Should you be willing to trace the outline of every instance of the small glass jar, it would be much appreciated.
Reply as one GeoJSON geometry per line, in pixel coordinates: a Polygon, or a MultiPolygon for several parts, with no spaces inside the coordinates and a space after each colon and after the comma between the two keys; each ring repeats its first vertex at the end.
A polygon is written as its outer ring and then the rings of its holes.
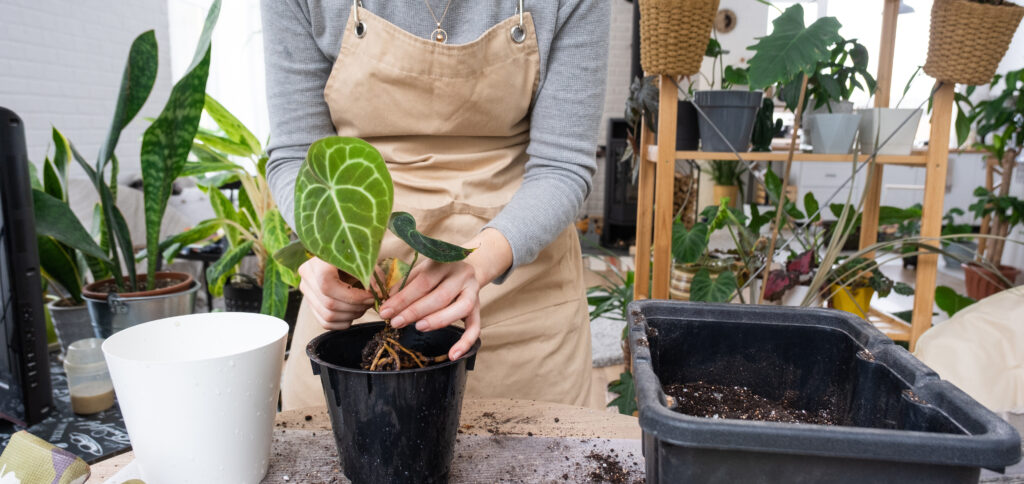
{"type": "Polygon", "coordinates": [[[66,356],[63,363],[66,374],[71,400],[72,411],[77,414],[85,415],[97,413],[110,408],[114,402],[114,389],[101,347],[104,339],[100,338],[89,338],[73,342],[68,348],[66,356]]]}

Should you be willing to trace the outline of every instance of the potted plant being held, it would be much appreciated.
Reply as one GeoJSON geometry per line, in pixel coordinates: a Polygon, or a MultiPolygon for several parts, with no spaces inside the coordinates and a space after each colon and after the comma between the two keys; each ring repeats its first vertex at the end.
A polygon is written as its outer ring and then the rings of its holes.
{"type": "Polygon", "coordinates": [[[292,233],[278,210],[270,192],[265,175],[267,156],[260,142],[244,124],[213,98],[207,94],[204,110],[221,130],[216,132],[200,127],[191,148],[192,160],[185,164],[183,175],[195,174],[199,188],[209,197],[215,217],[201,222],[190,230],[167,239],[160,245],[168,263],[184,246],[209,237],[217,232],[223,233],[227,246],[218,260],[208,268],[206,275],[207,284],[212,296],[223,296],[226,311],[257,312],[284,319],[293,330],[302,298],[297,288],[299,281],[298,274],[274,260],[273,255],[291,242],[292,233]],[[253,274],[241,272],[243,259],[251,254],[256,257],[257,266],[253,274]],[[229,184],[237,188],[237,206],[220,189],[229,184]]]}
{"type": "MultiPolygon", "coordinates": [[[[876,82],[868,71],[868,50],[855,40],[848,40],[840,38],[831,49],[827,59],[818,63],[809,74],[805,97],[806,114],[802,117],[805,139],[809,136],[815,153],[825,153],[846,154],[852,151],[861,116],[853,113],[853,104],[849,100],[856,90],[863,90],[870,94],[874,93],[876,82]]],[[[795,111],[801,89],[802,75],[782,85],[779,94],[789,110],[795,111]]]]}
{"type": "Polygon", "coordinates": [[[93,279],[110,277],[101,261],[106,261],[107,254],[78,223],[68,203],[67,180],[67,167],[71,158],[69,145],[66,138],[54,127],[51,134],[55,149],[54,156],[44,158],[42,179],[32,176],[34,207],[36,219],[40,220],[46,217],[60,219],[60,223],[54,224],[45,221],[37,224],[37,243],[41,273],[53,298],[47,305],[59,343],[65,353],[70,344],[81,339],[95,337],[88,308],[82,296],[82,287],[88,283],[90,270],[94,270],[93,279]],[[84,251],[80,251],[62,241],[72,237],[84,251]],[[62,230],[56,234],[47,232],[55,227],[62,230]]]}
{"type": "Polygon", "coordinates": [[[1017,226],[1024,222],[1024,200],[1008,195],[998,195],[982,187],[977,187],[974,193],[978,200],[968,208],[978,219],[990,217],[989,235],[995,236],[991,239],[982,239],[986,241],[983,247],[979,246],[975,261],[964,263],[967,293],[972,299],[979,300],[1013,286],[1021,270],[1001,263],[1007,235],[1017,226]]]}
{"type": "MultiPolygon", "coordinates": [[[[430,482],[443,478],[450,470],[467,371],[472,369],[479,343],[479,327],[469,323],[466,330],[450,326],[423,333],[410,326],[397,330],[387,321],[352,326],[348,330],[327,332],[313,339],[306,348],[316,374],[320,374],[343,470],[353,482],[391,482],[410,478],[430,482]],[[367,460],[366,448],[387,449],[367,460]]],[[[391,212],[394,195],[392,180],[382,156],[373,146],[358,138],[328,137],[313,143],[298,174],[295,189],[295,211],[296,231],[304,248],[297,251],[298,242],[278,252],[288,267],[300,265],[308,251],[349,275],[373,295],[375,308],[404,286],[420,255],[440,263],[460,261],[473,251],[426,236],[416,230],[416,222],[409,213],[391,212]],[[386,229],[413,248],[413,259],[409,263],[396,259],[377,260],[386,229]]]]}
{"type": "MultiPolygon", "coordinates": [[[[110,130],[101,146],[95,163],[89,164],[69,141],[70,153],[90,179],[99,196],[96,218],[101,228],[99,244],[106,258],[95,258],[112,277],[90,283],[82,288],[83,298],[87,301],[96,336],[105,338],[122,329],[144,322],[193,312],[196,292],[199,286],[189,274],[160,271],[160,227],[175,180],[181,174],[199,123],[210,60],[210,37],[219,12],[220,3],[215,1],[209,12],[192,62],[181,79],[175,84],[163,109],[146,130],[142,138],[140,157],[145,205],[146,272],[136,273],[136,256],[126,221],[116,202],[118,159],[114,152],[122,130],[139,112],[149,95],[156,80],[157,46],[155,32],[149,31],[136,38],[130,49],[110,130]]],[[[85,232],[78,220],[60,220],[44,215],[40,220],[54,232],[66,230],[85,232]]],[[[62,241],[83,253],[96,241],[90,240],[62,241]]]]}

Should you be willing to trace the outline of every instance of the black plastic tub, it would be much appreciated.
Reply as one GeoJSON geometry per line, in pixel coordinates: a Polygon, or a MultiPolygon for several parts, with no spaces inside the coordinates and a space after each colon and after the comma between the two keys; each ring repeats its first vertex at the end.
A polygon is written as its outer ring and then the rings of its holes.
{"type": "MultiPolygon", "coordinates": [[[[361,350],[372,337],[383,328],[383,322],[352,326],[349,330],[327,332],[313,339],[306,347],[315,374],[320,374],[343,473],[354,483],[446,483],[453,456],[467,374],[473,368],[479,341],[461,358],[420,369],[383,372],[371,372],[359,368],[361,350]]],[[[407,340],[403,335],[401,343],[428,356],[444,355],[463,333],[461,328],[449,327],[424,333],[409,327],[402,331],[417,333],[407,340]]]]}
{"type": "Polygon", "coordinates": [[[998,471],[1020,460],[1020,437],[1010,425],[933,372],[869,324],[845,312],[822,309],[674,302],[652,300],[633,302],[629,308],[630,340],[648,482],[831,482],[835,483],[926,482],[977,482],[982,467],[998,471]],[[684,415],[670,409],[662,384],[701,382],[745,387],[766,398],[793,401],[797,407],[812,412],[828,406],[840,418],[838,426],[716,419],[684,415]]]}

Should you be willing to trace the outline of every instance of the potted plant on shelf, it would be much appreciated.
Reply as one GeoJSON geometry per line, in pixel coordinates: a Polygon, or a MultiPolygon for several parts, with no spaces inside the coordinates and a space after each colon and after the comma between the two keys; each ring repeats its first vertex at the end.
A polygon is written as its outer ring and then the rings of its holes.
{"type": "Polygon", "coordinates": [[[742,190],[743,184],[742,177],[746,171],[745,167],[737,160],[713,160],[709,162],[711,175],[714,183],[713,190],[713,199],[716,206],[720,205],[727,200],[730,207],[742,206],[742,190]]]}
{"type": "Polygon", "coordinates": [[[193,160],[185,164],[183,175],[196,174],[198,185],[209,197],[215,217],[199,223],[193,229],[165,240],[160,246],[168,262],[183,246],[222,231],[228,245],[219,259],[208,268],[206,275],[207,284],[212,295],[224,297],[226,311],[258,312],[281,318],[294,328],[302,297],[297,288],[299,281],[298,274],[274,260],[273,255],[291,242],[291,231],[278,210],[270,192],[265,175],[267,156],[257,138],[244,124],[212,97],[207,94],[204,110],[221,130],[217,133],[200,127],[191,149],[193,160]],[[254,274],[240,273],[242,259],[250,254],[256,255],[257,266],[254,274]],[[228,183],[238,187],[237,207],[220,189],[228,183]]]}
{"type": "Polygon", "coordinates": [[[930,76],[940,81],[971,85],[980,85],[989,82],[1006,52],[1024,12],[1024,7],[1007,0],[935,0],[932,5],[927,59],[923,69],[930,76]]]}
{"type": "MultiPolygon", "coordinates": [[[[400,330],[392,328],[387,320],[324,333],[311,341],[306,350],[312,362],[314,373],[320,373],[343,470],[353,482],[389,482],[412,475],[429,482],[444,477],[450,469],[467,371],[473,367],[479,340],[451,362],[448,354],[465,331],[451,326],[423,333],[410,326],[400,330]],[[389,450],[368,461],[364,452],[366,446],[389,450]]],[[[358,138],[327,137],[312,144],[295,182],[295,227],[304,248],[297,250],[299,242],[283,249],[274,257],[298,259],[285,264],[291,266],[305,258],[307,251],[335,266],[373,294],[375,308],[403,287],[420,254],[440,263],[463,260],[472,250],[427,237],[416,230],[416,223],[411,214],[392,211],[394,187],[386,165],[378,150],[358,138]],[[409,264],[396,259],[377,261],[384,233],[388,229],[413,249],[413,260],[409,264]],[[339,203],[322,203],[327,198],[339,203]]]]}
{"type": "Polygon", "coordinates": [[[107,254],[79,224],[68,203],[67,168],[71,157],[69,144],[66,139],[57,129],[53,128],[54,157],[45,157],[42,177],[32,176],[34,207],[36,220],[50,217],[50,221],[37,222],[37,243],[41,274],[54,298],[47,305],[59,343],[65,352],[70,344],[77,340],[95,337],[88,308],[82,296],[82,287],[89,282],[89,272],[93,270],[92,279],[110,277],[102,262],[107,260],[107,254]],[[76,250],[62,239],[83,247],[83,251],[76,250]],[[45,233],[59,228],[59,233],[45,233]],[[59,223],[48,223],[55,219],[59,219],[59,223]]]}
{"type": "Polygon", "coordinates": [[[912,287],[902,282],[895,282],[883,274],[874,260],[861,257],[854,257],[842,261],[829,271],[826,277],[829,294],[828,300],[831,307],[852,313],[866,319],[871,300],[875,293],[884,298],[892,292],[903,295],[913,295],[914,291],[912,287]]]}
{"type": "Polygon", "coordinates": [[[974,194],[977,198],[976,202],[969,206],[969,210],[978,218],[991,217],[990,235],[996,237],[987,241],[984,247],[980,247],[975,261],[963,264],[966,280],[967,293],[972,299],[979,300],[1014,285],[1017,277],[1021,272],[1019,268],[1001,264],[1007,235],[1017,226],[1024,222],[1024,201],[1016,197],[1008,195],[998,195],[982,187],[977,187],[974,194]]]}
{"type": "MultiPolygon", "coordinates": [[[[710,89],[693,92],[693,103],[703,111],[704,115],[697,118],[702,151],[711,152],[730,152],[734,149],[739,152],[746,152],[750,147],[754,130],[759,114],[762,119],[759,133],[759,148],[764,149],[763,140],[769,134],[762,130],[770,127],[764,123],[770,121],[771,113],[761,113],[763,93],[732,89],[749,83],[747,69],[724,65],[723,55],[728,52],[723,50],[716,39],[712,39],[706,54],[714,58],[712,69],[713,76],[718,79],[718,90],[713,89],[716,84],[714,79],[705,78],[710,89]],[[718,71],[715,76],[716,66],[718,71]]],[[[770,126],[777,126],[773,121],[770,126]]]]}
{"type": "MultiPolygon", "coordinates": [[[[840,38],[831,49],[828,58],[822,61],[809,73],[804,103],[808,111],[803,117],[804,139],[811,138],[815,153],[833,153],[844,154],[851,153],[861,116],[853,113],[853,104],[849,100],[856,90],[863,90],[871,94],[875,91],[875,80],[867,70],[869,57],[867,49],[854,39],[848,40],[840,38]]],[[[799,100],[802,76],[798,76],[782,85],[778,93],[788,109],[794,112],[799,100]]]]}
{"type": "MultiPolygon", "coordinates": [[[[122,130],[136,116],[148,97],[156,79],[157,61],[157,46],[155,32],[148,31],[135,39],[129,53],[110,130],[104,141],[94,164],[87,162],[72,144],[68,143],[72,156],[86,173],[99,194],[98,215],[101,248],[105,257],[96,259],[112,277],[91,283],[82,288],[83,297],[87,302],[97,337],[107,337],[119,330],[146,321],[192,312],[197,285],[190,274],[159,271],[160,228],[174,180],[181,174],[199,123],[210,60],[210,39],[220,8],[220,1],[216,0],[210,8],[193,60],[180,80],[175,84],[163,109],[143,134],[140,161],[142,169],[147,252],[145,273],[137,275],[134,249],[125,219],[116,203],[118,160],[114,152],[122,130]]],[[[55,232],[66,230],[86,233],[77,219],[67,220],[51,217],[52,204],[43,207],[40,223],[55,232]]],[[[86,253],[95,242],[90,239],[61,240],[71,247],[86,253]]]]}

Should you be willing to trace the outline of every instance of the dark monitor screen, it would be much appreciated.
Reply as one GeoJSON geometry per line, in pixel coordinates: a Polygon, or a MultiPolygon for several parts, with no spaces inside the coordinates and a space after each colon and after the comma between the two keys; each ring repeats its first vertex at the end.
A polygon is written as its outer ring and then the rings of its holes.
{"type": "Polygon", "coordinates": [[[27,156],[25,150],[24,126],[20,118],[10,110],[0,107],[0,324],[0,417],[22,425],[30,425],[44,419],[52,410],[52,392],[48,364],[45,321],[42,305],[42,294],[27,156]]]}

